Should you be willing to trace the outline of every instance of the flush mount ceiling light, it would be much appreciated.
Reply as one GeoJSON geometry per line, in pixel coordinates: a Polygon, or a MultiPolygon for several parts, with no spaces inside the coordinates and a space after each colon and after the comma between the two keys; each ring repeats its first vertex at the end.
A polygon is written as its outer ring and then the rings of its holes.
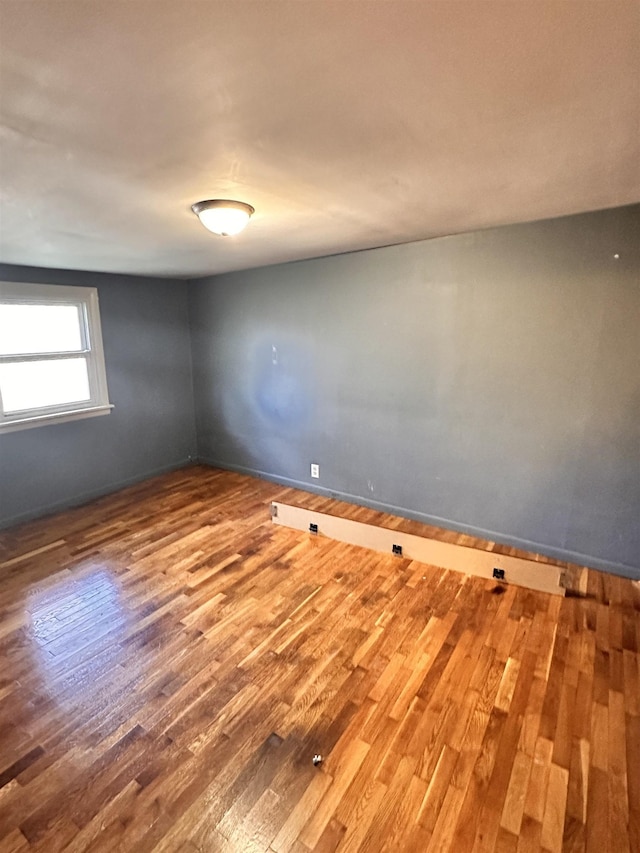
{"type": "Polygon", "coordinates": [[[255,210],[251,205],[239,201],[219,199],[201,201],[193,204],[191,209],[199,218],[204,227],[216,234],[223,236],[234,236],[244,229],[255,210]]]}

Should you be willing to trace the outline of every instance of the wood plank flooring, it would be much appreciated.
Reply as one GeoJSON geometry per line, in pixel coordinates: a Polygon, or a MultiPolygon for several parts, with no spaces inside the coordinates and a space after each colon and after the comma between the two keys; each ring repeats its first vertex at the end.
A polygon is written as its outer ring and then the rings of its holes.
{"type": "Polygon", "coordinates": [[[629,580],[564,566],[576,580],[574,595],[565,598],[465,576],[272,525],[268,506],[273,499],[488,549],[496,546],[232,473],[197,466],[167,475],[64,513],[0,534],[0,851],[35,851],[204,851],[272,853],[416,851],[640,852],[640,589],[629,580]],[[319,768],[311,763],[315,752],[324,756],[319,768]]]}

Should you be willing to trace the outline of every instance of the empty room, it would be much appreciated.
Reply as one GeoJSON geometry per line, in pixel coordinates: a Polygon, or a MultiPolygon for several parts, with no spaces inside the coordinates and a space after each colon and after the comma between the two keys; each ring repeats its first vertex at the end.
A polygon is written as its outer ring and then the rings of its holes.
{"type": "Polygon", "coordinates": [[[631,0],[0,0],[0,853],[333,853],[640,853],[640,2],[631,0]]]}

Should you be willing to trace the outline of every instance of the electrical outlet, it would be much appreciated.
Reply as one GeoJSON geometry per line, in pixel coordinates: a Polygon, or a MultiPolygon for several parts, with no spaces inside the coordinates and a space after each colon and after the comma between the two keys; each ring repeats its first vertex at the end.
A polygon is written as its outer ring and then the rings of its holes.
{"type": "Polygon", "coordinates": [[[319,464],[315,463],[311,463],[311,477],[314,478],[319,478],[320,474],[320,471],[319,464]]]}
{"type": "Polygon", "coordinates": [[[505,570],[500,568],[495,567],[494,569],[493,567],[493,578],[499,580],[505,580],[505,570]]]}

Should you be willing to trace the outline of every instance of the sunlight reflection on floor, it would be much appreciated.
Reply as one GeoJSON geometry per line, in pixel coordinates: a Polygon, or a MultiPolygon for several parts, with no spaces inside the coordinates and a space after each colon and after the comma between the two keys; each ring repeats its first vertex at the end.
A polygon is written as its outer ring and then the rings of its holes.
{"type": "Polygon", "coordinates": [[[133,616],[128,611],[118,575],[103,565],[92,564],[45,587],[40,587],[32,592],[28,605],[30,620],[25,629],[25,639],[32,651],[35,671],[32,676],[39,675],[42,681],[41,686],[50,698],[67,706],[76,706],[83,692],[97,685],[98,680],[114,672],[114,667],[123,662],[124,652],[117,639],[133,616]]]}

